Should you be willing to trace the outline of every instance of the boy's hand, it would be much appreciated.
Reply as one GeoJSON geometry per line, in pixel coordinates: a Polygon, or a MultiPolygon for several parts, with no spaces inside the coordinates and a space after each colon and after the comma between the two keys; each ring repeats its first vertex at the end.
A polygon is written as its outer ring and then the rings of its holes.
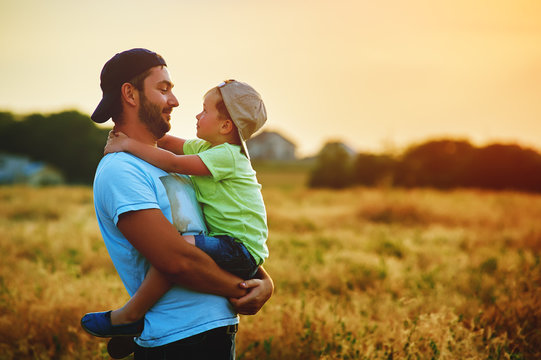
{"type": "Polygon", "coordinates": [[[267,279],[250,279],[252,280],[247,280],[239,284],[240,288],[248,289],[248,294],[240,298],[230,298],[229,300],[238,313],[244,315],[254,315],[259,311],[272,295],[274,288],[272,282],[267,279]]]}
{"type": "Polygon", "coordinates": [[[110,130],[108,138],[107,143],[104,150],[104,155],[109,153],[126,151],[126,143],[129,138],[128,136],[121,132],[114,132],[114,130],[110,130]]]}

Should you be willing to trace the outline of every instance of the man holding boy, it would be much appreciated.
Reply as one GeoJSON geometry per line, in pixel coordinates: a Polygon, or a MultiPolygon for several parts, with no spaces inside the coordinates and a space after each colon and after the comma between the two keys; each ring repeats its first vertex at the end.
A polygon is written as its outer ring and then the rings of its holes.
{"type": "MultiPolygon", "coordinates": [[[[176,284],[146,315],[143,333],[136,340],[135,359],[227,359],[234,358],[235,337],[238,321],[236,311],[242,314],[255,314],[272,295],[273,287],[272,280],[261,267],[258,273],[259,279],[243,280],[219,268],[207,254],[183,240],[172,223],[173,216],[182,218],[185,225],[184,234],[198,234],[206,230],[192,186],[187,177],[181,177],[182,181],[175,181],[174,196],[169,186],[171,175],[127,153],[113,153],[104,157],[98,166],[94,182],[94,200],[99,227],[115,267],[131,297],[141,284],[150,264],[176,284]]],[[[173,85],[164,60],[160,55],[145,49],[132,49],[117,54],[106,63],[101,73],[102,100],[91,117],[95,122],[102,123],[112,117],[116,130],[142,142],[153,145],[170,130],[170,114],[179,104],[172,92],[173,85]]]]}

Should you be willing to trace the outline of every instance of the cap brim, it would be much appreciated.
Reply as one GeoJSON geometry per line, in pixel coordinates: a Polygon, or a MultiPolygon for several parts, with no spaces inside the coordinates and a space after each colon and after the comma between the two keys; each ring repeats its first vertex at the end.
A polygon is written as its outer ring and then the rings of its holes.
{"type": "Polygon", "coordinates": [[[249,160],[250,158],[250,157],[247,146],[246,142],[243,137],[241,132],[239,128],[238,131],[241,142],[241,149],[244,153],[249,160]]]}
{"type": "Polygon", "coordinates": [[[96,108],[91,117],[92,120],[97,123],[103,123],[110,119],[112,115],[111,112],[117,98],[113,95],[108,94],[104,94],[102,99],[96,108]]]}

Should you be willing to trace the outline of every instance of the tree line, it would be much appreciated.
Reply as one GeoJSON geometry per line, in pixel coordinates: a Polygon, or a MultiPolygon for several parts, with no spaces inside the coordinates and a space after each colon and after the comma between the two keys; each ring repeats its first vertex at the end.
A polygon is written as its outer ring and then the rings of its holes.
{"type": "Polygon", "coordinates": [[[92,183],[96,168],[102,156],[109,129],[97,127],[89,116],[76,111],[65,111],[47,115],[42,114],[16,115],[10,112],[0,112],[0,152],[11,154],[24,155],[35,161],[40,161],[51,165],[62,173],[69,184],[88,184],[92,183]]]}
{"type": "Polygon", "coordinates": [[[497,190],[514,190],[528,192],[541,192],[541,154],[531,149],[514,144],[492,144],[478,148],[465,140],[442,139],[429,141],[411,146],[401,154],[395,156],[360,153],[352,157],[340,142],[327,143],[318,155],[316,164],[311,173],[308,184],[312,187],[342,188],[358,185],[370,186],[389,185],[400,187],[430,187],[440,189],[465,188],[475,188],[497,190]]]}
{"type": "MultiPolygon", "coordinates": [[[[353,154],[340,142],[328,142],[317,156],[309,178],[309,187],[343,188],[357,185],[370,186],[389,185],[403,187],[430,187],[442,189],[465,187],[501,190],[505,189],[532,192],[541,192],[541,153],[513,144],[493,144],[482,147],[477,147],[464,140],[443,139],[430,141],[411,146],[400,155],[363,153],[353,154]]],[[[27,156],[32,160],[47,163],[61,172],[70,184],[91,184],[96,168],[103,155],[103,149],[110,129],[99,127],[85,114],[75,111],[64,111],[47,115],[42,114],[16,115],[10,112],[0,112],[0,152],[27,156]]]]}

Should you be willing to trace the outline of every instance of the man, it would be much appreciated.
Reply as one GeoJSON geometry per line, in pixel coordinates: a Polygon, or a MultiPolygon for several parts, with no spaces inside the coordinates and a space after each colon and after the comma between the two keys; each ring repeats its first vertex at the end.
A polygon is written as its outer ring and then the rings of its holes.
{"type": "MultiPolygon", "coordinates": [[[[271,296],[273,289],[272,280],[261,267],[258,273],[259,278],[245,281],[219,268],[208,255],[183,240],[173,224],[173,218],[183,234],[198,234],[206,229],[188,177],[169,174],[127,153],[107,154],[99,164],[94,181],[94,200],[99,226],[110,256],[129,294],[133,295],[142,282],[150,264],[176,285],[145,315],[144,331],[136,340],[135,359],[234,359],[235,337],[238,321],[235,310],[242,314],[255,314],[271,296]]],[[[100,75],[103,97],[91,118],[101,124],[112,117],[116,130],[142,142],[153,145],[170,129],[170,114],[179,104],[172,92],[173,85],[163,57],[146,49],[132,49],[117,54],[106,63],[100,75]]]]}

